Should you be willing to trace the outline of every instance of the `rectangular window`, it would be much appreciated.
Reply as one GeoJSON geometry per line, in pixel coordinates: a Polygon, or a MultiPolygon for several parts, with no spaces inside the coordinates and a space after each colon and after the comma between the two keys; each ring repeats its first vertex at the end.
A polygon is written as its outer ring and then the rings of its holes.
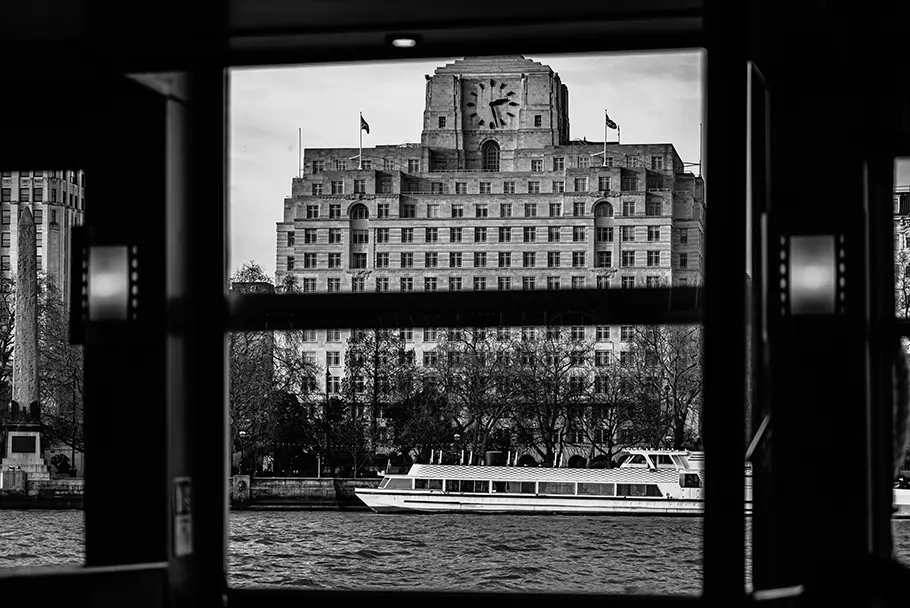
{"type": "Polygon", "coordinates": [[[404,204],[401,208],[400,217],[405,218],[416,218],[416,205],[410,204],[404,204]]]}
{"type": "Polygon", "coordinates": [[[347,171],[347,159],[333,159],[333,169],[336,171],[347,171]]]}
{"type": "Polygon", "coordinates": [[[652,156],[651,161],[651,170],[664,170],[664,157],[661,155],[655,155],[657,156],[652,156]]]}
{"type": "Polygon", "coordinates": [[[531,172],[543,172],[543,159],[531,159],[531,172]]]}
{"type": "Polygon", "coordinates": [[[388,243],[389,241],[390,229],[386,228],[378,228],[375,233],[376,243],[388,243]]]}
{"type": "Polygon", "coordinates": [[[338,244],[342,243],[342,228],[330,228],[328,232],[328,240],[329,244],[338,244]]]}
{"type": "Polygon", "coordinates": [[[512,204],[508,203],[500,204],[500,217],[512,217],[512,204]]]}
{"type": "Polygon", "coordinates": [[[341,253],[328,253],[328,268],[341,268],[341,253]]]}
{"type": "Polygon", "coordinates": [[[606,192],[611,190],[611,178],[608,176],[600,176],[598,179],[598,190],[601,191],[606,192]]]}
{"type": "Polygon", "coordinates": [[[293,232],[288,232],[287,235],[287,246],[294,246],[295,244],[295,233],[293,232]]]}
{"type": "Polygon", "coordinates": [[[473,287],[474,291],[486,291],[486,277],[473,277],[473,287]]]}
{"type": "Polygon", "coordinates": [[[356,244],[365,244],[369,242],[368,235],[368,230],[364,229],[357,229],[352,231],[352,242],[356,244]]]}
{"type": "Polygon", "coordinates": [[[439,116],[438,119],[438,128],[445,128],[446,126],[446,116],[439,116]]]}
{"type": "Polygon", "coordinates": [[[591,163],[591,157],[586,155],[584,156],[578,156],[577,163],[579,168],[589,168],[591,163]]]}
{"type": "Polygon", "coordinates": [[[387,178],[381,178],[379,185],[379,193],[384,194],[388,194],[392,193],[392,180],[387,178]]]}
{"type": "Polygon", "coordinates": [[[580,251],[572,252],[572,267],[585,267],[585,252],[580,251]]]}
{"type": "Polygon", "coordinates": [[[40,186],[33,189],[33,202],[43,202],[43,190],[40,186]]]}
{"type": "Polygon", "coordinates": [[[460,218],[464,216],[464,210],[462,204],[453,204],[451,208],[451,218],[460,218]]]}
{"type": "MultiPolygon", "coordinates": [[[[462,195],[467,194],[467,182],[455,182],[455,194],[462,195]]],[[[453,217],[460,217],[462,216],[457,216],[453,215],[453,217]]]]}
{"type": "Polygon", "coordinates": [[[408,173],[420,173],[420,159],[408,159],[408,173]]]}
{"type": "Polygon", "coordinates": [[[638,191],[638,180],[637,176],[632,176],[622,176],[621,181],[621,191],[638,191]]]}
{"type": "Polygon", "coordinates": [[[585,277],[581,276],[572,276],[571,279],[572,289],[585,289],[585,277]]]}
{"type": "Polygon", "coordinates": [[[575,192],[583,192],[587,191],[587,178],[583,177],[579,178],[575,178],[574,183],[574,188],[575,192]]]}
{"type": "Polygon", "coordinates": [[[626,217],[630,217],[635,215],[635,201],[630,201],[626,200],[628,201],[623,201],[622,206],[622,215],[626,217]]]}
{"type": "MultiPolygon", "coordinates": [[[[38,230],[42,230],[41,226],[43,222],[43,209],[35,209],[34,215],[34,219],[38,230]]],[[[56,211],[52,209],[51,218],[51,223],[56,223],[56,211]]]]}
{"type": "Polygon", "coordinates": [[[573,202],[573,217],[583,217],[585,214],[585,202],[573,202]]]}
{"type": "Polygon", "coordinates": [[[688,228],[679,228],[679,245],[688,245],[688,228]]]}
{"type": "Polygon", "coordinates": [[[431,204],[427,206],[427,218],[435,218],[439,217],[439,204],[431,204]]]}
{"type": "Polygon", "coordinates": [[[655,288],[659,287],[659,276],[646,276],[646,288],[655,288]]]}
{"type": "Polygon", "coordinates": [[[679,267],[682,268],[688,268],[688,257],[687,253],[680,253],[679,256],[679,267]]]}
{"type": "Polygon", "coordinates": [[[515,194],[515,181],[506,181],[503,185],[503,194],[515,194]]]}
{"type": "Polygon", "coordinates": [[[540,194],[540,181],[528,181],[528,193],[533,194],[540,194]]]}
{"type": "Polygon", "coordinates": [[[677,283],[679,287],[684,287],[688,286],[688,279],[686,278],[679,278],[677,283]]]}
{"type": "Polygon", "coordinates": [[[562,213],[562,203],[549,203],[549,217],[561,217],[562,213]]]}
{"type": "Polygon", "coordinates": [[[583,226],[577,226],[573,228],[573,242],[586,242],[586,228],[583,226]]]}
{"type": "Polygon", "coordinates": [[[634,226],[620,226],[621,234],[621,242],[634,242],[635,238],[634,226]]]}
{"type": "Polygon", "coordinates": [[[413,239],[414,229],[412,228],[401,228],[401,243],[412,243],[413,239]]]}
{"type": "Polygon", "coordinates": [[[474,268],[481,268],[486,267],[487,261],[487,256],[486,252],[474,252],[474,268]]]}
{"type": "Polygon", "coordinates": [[[450,228],[450,242],[454,243],[458,243],[462,242],[462,238],[463,228],[450,228]]]}
{"type": "Polygon", "coordinates": [[[523,267],[535,267],[536,256],[535,252],[523,252],[523,267]]]}
{"type": "Polygon", "coordinates": [[[596,266],[602,268],[608,268],[612,267],[612,251],[601,251],[597,253],[596,266]]]}
{"type": "Polygon", "coordinates": [[[51,202],[57,202],[57,193],[56,189],[52,189],[50,190],[51,194],[51,202]]]}
{"type": "Polygon", "coordinates": [[[389,278],[386,277],[376,278],[375,286],[376,292],[390,292],[390,287],[389,278]]]}
{"type": "Polygon", "coordinates": [[[423,342],[433,342],[437,341],[438,337],[438,330],[435,328],[425,328],[423,331],[423,342]]]}
{"type": "Polygon", "coordinates": [[[390,253],[376,253],[375,260],[375,268],[388,268],[390,264],[390,253]]]}
{"type": "Polygon", "coordinates": [[[427,292],[433,292],[437,291],[437,284],[438,282],[436,277],[425,277],[425,283],[424,290],[427,292]]]}
{"type": "Polygon", "coordinates": [[[498,277],[498,290],[502,291],[511,290],[511,278],[507,277],[498,277]]]}
{"type": "Polygon", "coordinates": [[[295,268],[295,257],[293,256],[287,256],[287,270],[294,270],[295,268]]]}
{"type": "Polygon", "coordinates": [[[604,367],[609,366],[610,362],[611,355],[610,351],[595,351],[595,367],[604,367]]]}
{"type": "Polygon", "coordinates": [[[635,267],[635,251],[621,251],[621,263],[622,267],[635,267]]]}
{"type": "Polygon", "coordinates": [[[506,268],[511,266],[511,252],[498,252],[498,267],[502,268],[506,268]]]}
{"type": "Polygon", "coordinates": [[[547,277],[547,290],[560,290],[560,277],[547,277]]]}
{"type": "Polygon", "coordinates": [[[390,203],[379,203],[377,206],[377,218],[388,218],[390,211],[390,203]]]}
{"type": "Polygon", "coordinates": [[[304,268],[317,268],[317,253],[304,253],[304,268]]]}
{"type": "Polygon", "coordinates": [[[29,202],[30,198],[30,188],[20,188],[19,197],[19,202],[29,202]]]}
{"type": "Polygon", "coordinates": [[[11,245],[11,232],[3,232],[0,238],[0,247],[9,248],[11,245]]]}
{"type": "Polygon", "coordinates": [[[474,228],[474,242],[476,243],[487,242],[487,228],[474,228]]]}
{"type": "Polygon", "coordinates": [[[324,172],[324,160],[313,160],[312,163],[312,174],[318,174],[324,172]]]}
{"type": "Polygon", "coordinates": [[[560,228],[555,226],[550,226],[552,227],[548,227],[548,242],[552,243],[560,241],[560,228]]]}
{"type": "Polygon", "coordinates": [[[306,219],[318,219],[319,215],[319,205],[306,205],[306,219]]]}
{"type": "MultiPolygon", "coordinates": [[[[353,277],[351,281],[351,291],[354,293],[361,293],[365,291],[365,279],[362,277],[353,277]]],[[[365,258],[366,254],[363,254],[365,258]]]]}
{"type": "MultiPolygon", "coordinates": [[[[317,241],[317,229],[304,229],[304,244],[315,244],[317,241]]],[[[292,245],[291,241],[293,240],[292,233],[288,233],[289,237],[289,245],[292,245]]]]}
{"type": "MultiPolygon", "coordinates": [[[[316,278],[304,278],[302,281],[302,288],[304,293],[316,293],[316,278]]],[[[312,332],[312,340],[307,340],[306,338],[309,337],[309,332],[305,335],[305,341],[315,341],[315,330],[307,330],[312,332]]]]}
{"type": "Polygon", "coordinates": [[[328,293],[339,293],[341,290],[341,278],[329,278],[327,281],[327,289],[328,293]]]}
{"type": "Polygon", "coordinates": [[[647,253],[647,267],[655,267],[660,266],[660,251],[650,250],[647,253]]]}
{"type": "Polygon", "coordinates": [[[489,213],[487,204],[475,204],[475,217],[482,218],[488,217],[488,213],[489,213]]]}
{"type": "Polygon", "coordinates": [[[491,186],[491,182],[486,181],[480,181],[479,188],[480,194],[492,194],[491,186]]]}
{"type": "Polygon", "coordinates": [[[621,326],[620,331],[620,342],[628,342],[632,339],[633,326],[624,325],[626,326],[621,326]]]}
{"type": "Polygon", "coordinates": [[[552,192],[557,193],[565,193],[565,181],[552,181],[552,192]]]}
{"type": "Polygon", "coordinates": [[[610,340],[610,330],[609,326],[597,326],[595,335],[596,341],[601,342],[610,340]]]}
{"type": "Polygon", "coordinates": [[[329,204],[329,219],[341,219],[341,204],[329,204]]]}
{"type": "MultiPolygon", "coordinates": [[[[628,276],[623,276],[621,279],[621,288],[634,288],[634,277],[628,276]]],[[[633,264],[634,266],[634,259],[633,264]]]]}
{"type": "Polygon", "coordinates": [[[365,179],[354,179],[354,193],[366,193],[365,183],[365,179]]]}
{"type": "Polygon", "coordinates": [[[536,217],[537,213],[537,207],[536,203],[524,203],[524,217],[536,217]]]}
{"type": "Polygon", "coordinates": [[[523,242],[536,242],[536,227],[523,227],[523,242]]]}
{"type": "Polygon", "coordinates": [[[660,242],[660,227],[656,226],[647,226],[647,242],[660,242]]]}
{"type": "Polygon", "coordinates": [[[560,267],[561,262],[560,257],[560,252],[556,251],[547,252],[547,266],[551,268],[556,268],[560,267]]]}
{"type": "Polygon", "coordinates": [[[462,267],[462,253],[458,252],[450,252],[449,257],[449,268],[458,268],[462,267]]]}
{"type": "Polygon", "coordinates": [[[553,171],[563,171],[565,168],[565,158],[559,157],[553,157],[553,171]]]}
{"type": "Polygon", "coordinates": [[[400,280],[400,292],[413,292],[413,278],[409,277],[401,277],[400,280]]]}
{"type": "Polygon", "coordinates": [[[341,354],[339,351],[327,351],[326,354],[326,365],[335,367],[340,366],[341,354]]]}
{"type": "Polygon", "coordinates": [[[449,277],[449,291],[462,291],[462,277],[449,277]]]}
{"type": "Polygon", "coordinates": [[[511,228],[507,227],[500,227],[498,233],[499,231],[499,242],[504,243],[511,242],[511,228]]]}
{"type": "Polygon", "coordinates": [[[646,203],[646,216],[660,216],[662,211],[662,204],[659,202],[650,201],[646,203]]]}
{"type": "Polygon", "coordinates": [[[522,277],[522,289],[526,291],[535,289],[535,277],[522,277]]]}
{"type": "Polygon", "coordinates": [[[601,227],[595,229],[595,238],[596,242],[601,243],[606,243],[613,242],[613,227],[601,227]]]}
{"type": "Polygon", "coordinates": [[[541,127],[542,125],[542,115],[534,115],[534,127],[541,127]]]}
{"type": "Polygon", "coordinates": [[[354,253],[352,256],[352,268],[357,269],[365,269],[367,266],[367,253],[354,253]]]}
{"type": "Polygon", "coordinates": [[[400,268],[409,268],[413,267],[413,253],[400,253],[400,268]]]}
{"type": "Polygon", "coordinates": [[[333,180],[331,183],[332,194],[344,194],[343,181],[339,180],[333,180]]]}
{"type": "Polygon", "coordinates": [[[373,170],[372,169],[372,161],[367,159],[363,160],[362,161],[362,170],[367,171],[373,170]]]}
{"type": "Polygon", "coordinates": [[[438,228],[425,228],[425,242],[429,243],[438,242],[438,228]]]}

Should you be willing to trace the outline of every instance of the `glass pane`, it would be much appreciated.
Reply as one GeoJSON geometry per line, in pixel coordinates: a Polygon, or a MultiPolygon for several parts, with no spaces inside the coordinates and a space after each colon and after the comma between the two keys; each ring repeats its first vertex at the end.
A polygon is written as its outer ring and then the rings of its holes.
{"type": "MultiPolygon", "coordinates": [[[[703,471],[699,424],[701,409],[701,327],[561,324],[546,327],[432,328],[377,319],[377,328],[234,333],[231,339],[232,461],[231,582],[236,585],[285,584],[355,588],[700,593],[701,518],[627,517],[649,503],[673,514],[700,513],[703,487],[681,488],[676,465],[703,471]],[[489,518],[458,518],[443,512],[424,519],[381,517],[369,511],[408,509],[426,502],[469,513],[480,501],[506,513],[489,518]],[[430,483],[380,505],[368,501],[383,474],[417,474],[420,466],[430,483]],[[680,451],[676,461],[617,469],[631,449],[680,451]],[[616,534],[650,541],[607,554],[587,536],[606,527],[616,534]],[[240,510],[250,504],[344,507],[344,512],[268,513],[240,510]],[[521,560],[534,575],[507,576],[513,546],[530,547],[521,560]],[[553,546],[536,542],[543,535],[567,539],[564,566],[553,567],[553,546]],[[344,569],[347,558],[382,554],[384,576],[359,559],[357,568],[344,569]],[[515,519],[512,508],[553,511],[562,514],[515,519]],[[281,533],[302,526],[314,531],[303,538],[281,533]],[[566,518],[577,509],[610,517],[566,518]],[[487,552],[479,562],[472,557],[479,542],[487,552]],[[439,563],[443,568],[413,569],[415,563],[439,563]],[[616,492],[619,483],[631,484],[626,496],[616,492]]],[[[365,309],[387,292],[493,292],[529,290],[612,289],[701,285],[705,198],[699,165],[702,106],[701,51],[655,55],[519,56],[231,71],[232,290],[289,294],[363,293],[365,309]],[[296,151],[297,173],[286,167],[296,151]]]]}
{"type": "MultiPolygon", "coordinates": [[[[910,317],[910,157],[895,158],[893,207],[895,232],[894,236],[895,260],[895,293],[896,315],[903,319],[910,317]]],[[[895,557],[906,565],[910,565],[910,445],[906,442],[910,434],[910,415],[906,414],[909,406],[910,396],[899,389],[895,415],[897,437],[896,444],[904,439],[904,462],[895,462],[897,474],[895,482],[894,496],[895,508],[899,510],[893,522],[893,541],[895,557]]],[[[902,340],[902,345],[905,355],[910,352],[910,341],[905,336],[902,340]]],[[[898,386],[906,386],[899,381],[898,386]]]]}
{"type": "Polygon", "coordinates": [[[0,228],[0,400],[0,467],[4,527],[0,535],[0,568],[84,563],[84,520],[82,512],[85,443],[83,432],[83,370],[82,347],[69,345],[69,308],[70,236],[72,226],[82,224],[84,209],[84,174],[80,171],[13,170],[1,172],[2,198],[0,228]],[[31,323],[26,312],[37,308],[37,324],[31,323]],[[32,352],[24,346],[32,341],[38,348],[32,352]],[[14,374],[13,369],[27,370],[14,374]]]}

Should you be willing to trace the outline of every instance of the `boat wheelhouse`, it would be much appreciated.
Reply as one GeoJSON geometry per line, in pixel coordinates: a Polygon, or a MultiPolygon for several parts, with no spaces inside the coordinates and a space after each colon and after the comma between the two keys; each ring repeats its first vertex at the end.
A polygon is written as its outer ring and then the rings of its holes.
{"type": "MultiPolygon", "coordinates": [[[[477,466],[414,464],[406,475],[386,475],[377,488],[357,488],[356,495],[375,512],[437,512],[631,514],[702,515],[704,506],[704,454],[700,452],[657,450],[631,450],[630,455],[618,469],[555,468],[510,466],[477,466]]],[[[747,484],[747,509],[751,512],[751,484],[747,484]]]]}

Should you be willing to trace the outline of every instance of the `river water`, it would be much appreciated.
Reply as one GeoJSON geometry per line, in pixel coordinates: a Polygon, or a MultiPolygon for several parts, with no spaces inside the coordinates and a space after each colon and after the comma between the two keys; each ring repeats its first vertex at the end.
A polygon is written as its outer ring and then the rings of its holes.
{"type": "MultiPolygon", "coordinates": [[[[456,514],[390,516],[365,512],[251,511],[230,513],[230,581],[233,586],[274,585],[337,589],[389,589],[586,592],[666,594],[695,594],[701,592],[703,519],[697,518],[474,515],[456,514]]],[[[80,564],[83,560],[83,515],[81,511],[4,511],[0,511],[0,568],[60,564],[80,564]]],[[[895,549],[899,559],[910,566],[910,520],[893,521],[895,549]]]]}

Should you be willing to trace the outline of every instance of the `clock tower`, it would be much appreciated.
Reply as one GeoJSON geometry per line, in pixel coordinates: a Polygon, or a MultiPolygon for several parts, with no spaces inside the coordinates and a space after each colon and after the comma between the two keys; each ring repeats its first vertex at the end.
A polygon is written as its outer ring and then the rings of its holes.
{"type": "Polygon", "coordinates": [[[495,145],[499,150],[499,171],[520,170],[518,152],[565,144],[569,143],[568,91],[550,67],[521,56],[491,56],[487,57],[466,57],[436,69],[434,75],[426,77],[426,101],[422,142],[430,151],[430,170],[452,169],[485,170],[482,149],[495,145]]]}

